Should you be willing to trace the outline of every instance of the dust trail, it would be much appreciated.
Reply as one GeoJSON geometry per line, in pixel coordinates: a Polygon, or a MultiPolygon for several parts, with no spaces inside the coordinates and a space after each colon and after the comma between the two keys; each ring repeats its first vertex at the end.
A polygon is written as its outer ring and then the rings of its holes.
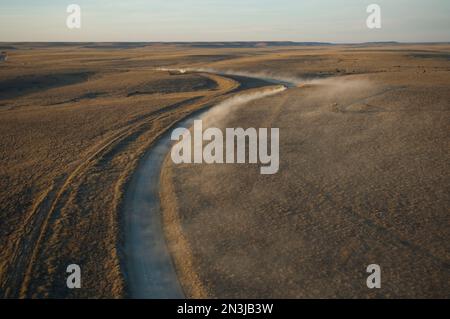
{"type": "Polygon", "coordinates": [[[181,74],[183,74],[187,72],[187,69],[179,68],[171,68],[159,67],[155,69],[159,71],[173,72],[177,72],[181,74]]]}
{"type": "Polygon", "coordinates": [[[176,72],[182,74],[190,72],[198,72],[211,73],[221,75],[239,76],[256,79],[264,80],[271,83],[284,85],[288,87],[295,87],[299,85],[304,84],[305,80],[300,78],[286,75],[281,75],[277,73],[268,71],[252,72],[243,71],[228,69],[230,70],[220,70],[212,68],[168,68],[160,67],[160,68],[155,69],[159,71],[176,72]]]}
{"type": "Polygon", "coordinates": [[[266,88],[259,92],[245,93],[232,97],[216,105],[212,108],[205,112],[201,118],[206,126],[211,125],[213,121],[216,123],[220,122],[223,118],[231,112],[238,106],[249,102],[255,100],[277,94],[291,87],[295,87],[303,83],[304,81],[298,78],[281,76],[279,75],[267,72],[251,73],[240,71],[236,71],[230,70],[226,71],[209,68],[166,68],[162,67],[156,69],[160,71],[175,72],[182,74],[190,72],[198,72],[211,73],[221,75],[232,75],[264,80],[277,85],[276,87],[266,88]]]}
{"type": "Polygon", "coordinates": [[[373,87],[373,83],[368,78],[359,76],[358,77],[350,76],[341,76],[337,77],[333,77],[321,79],[317,79],[311,80],[306,83],[309,85],[319,85],[327,87],[327,93],[331,95],[342,94],[340,93],[354,91],[365,90],[369,89],[373,87]]]}
{"type": "Polygon", "coordinates": [[[288,87],[294,87],[302,84],[306,81],[301,78],[286,75],[282,75],[274,72],[268,71],[250,72],[230,69],[226,70],[219,70],[211,68],[188,68],[184,70],[187,72],[191,71],[200,72],[213,73],[221,75],[233,75],[246,77],[251,78],[260,79],[277,84],[285,85],[288,87]]]}
{"type": "Polygon", "coordinates": [[[205,126],[208,126],[221,121],[237,107],[243,104],[266,97],[274,95],[284,91],[287,89],[283,84],[278,86],[265,89],[259,92],[245,93],[232,97],[216,105],[212,108],[205,112],[202,117],[203,122],[205,126]]]}
{"type": "Polygon", "coordinates": [[[193,72],[198,72],[211,73],[220,75],[241,76],[251,78],[264,80],[271,83],[283,85],[289,88],[307,85],[321,85],[326,86],[331,90],[327,92],[331,95],[341,94],[343,92],[368,89],[373,84],[366,78],[350,76],[337,76],[326,78],[306,79],[294,76],[283,74],[268,70],[256,72],[251,72],[232,69],[217,69],[205,67],[200,67],[196,68],[190,67],[185,68],[156,68],[160,71],[176,72],[182,74],[193,72]]]}

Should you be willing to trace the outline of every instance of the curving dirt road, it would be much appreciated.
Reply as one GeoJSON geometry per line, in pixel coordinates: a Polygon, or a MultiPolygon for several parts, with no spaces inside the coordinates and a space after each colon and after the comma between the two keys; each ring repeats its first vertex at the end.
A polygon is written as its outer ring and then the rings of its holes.
{"type": "MultiPolygon", "coordinates": [[[[123,213],[125,220],[125,263],[129,296],[133,298],[150,298],[154,299],[177,298],[183,298],[184,294],[179,282],[170,254],[167,249],[160,208],[160,174],[164,160],[173,145],[170,139],[171,129],[163,133],[145,155],[133,175],[125,195],[123,213]]],[[[279,85],[274,89],[274,93],[278,92],[280,84],[284,86],[285,82],[270,79],[226,74],[232,79],[239,82],[240,86],[230,91],[230,98],[224,101],[193,113],[177,124],[177,127],[191,127],[194,120],[201,118],[207,111],[226,105],[226,101],[233,98],[237,94],[245,97],[248,90],[252,91],[241,103],[259,98],[254,91],[264,87],[273,87],[274,83],[279,85]]],[[[261,97],[265,96],[267,90],[261,97]]]]}

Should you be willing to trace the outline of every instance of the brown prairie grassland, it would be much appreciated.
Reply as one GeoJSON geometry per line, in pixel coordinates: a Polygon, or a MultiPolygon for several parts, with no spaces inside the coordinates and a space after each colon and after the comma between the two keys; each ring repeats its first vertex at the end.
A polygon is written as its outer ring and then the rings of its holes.
{"type": "Polygon", "coordinates": [[[128,296],[123,261],[121,206],[123,191],[140,158],[158,136],[191,112],[222,100],[241,85],[232,78],[207,73],[169,74],[158,67],[209,67],[213,69],[271,73],[311,80],[324,79],[240,109],[219,126],[281,127],[281,168],[279,175],[263,179],[252,167],[174,166],[166,161],[162,188],[165,228],[180,279],[188,296],[229,297],[263,297],[448,296],[449,234],[449,171],[450,45],[386,45],[299,47],[223,48],[162,44],[142,46],[12,44],[8,61],[0,66],[0,298],[47,298],[118,298],[128,296]],[[364,268],[358,264],[386,255],[385,263],[396,270],[387,275],[393,283],[402,284],[400,263],[415,261],[417,277],[432,272],[414,285],[414,275],[409,272],[406,278],[413,283],[397,289],[389,283],[385,294],[367,293],[348,279],[352,276],[364,283],[364,268]],[[83,289],[68,290],[65,285],[66,266],[72,263],[83,265],[83,289]],[[381,220],[368,214],[375,209],[390,213],[381,220]],[[332,212],[349,211],[349,218],[332,212]],[[415,289],[418,293],[409,293],[404,289],[415,289]]]}

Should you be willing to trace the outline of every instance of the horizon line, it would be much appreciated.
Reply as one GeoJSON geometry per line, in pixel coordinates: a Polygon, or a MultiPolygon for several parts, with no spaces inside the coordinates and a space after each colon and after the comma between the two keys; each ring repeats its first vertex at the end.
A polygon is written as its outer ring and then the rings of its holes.
{"type": "Polygon", "coordinates": [[[450,40],[446,41],[414,41],[408,42],[388,40],[386,41],[377,41],[355,42],[339,42],[317,41],[302,41],[280,40],[229,40],[223,41],[217,40],[207,41],[123,41],[119,40],[113,41],[63,41],[59,40],[41,41],[40,40],[34,41],[4,41],[0,40],[0,43],[19,44],[44,43],[76,44],[97,43],[118,43],[141,44],[178,44],[207,43],[213,43],[217,44],[224,43],[224,44],[231,43],[269,43],[276,43],[283,44],[281,43],[294,44],[309,44],[332,45],[344,45],[367,44],[450,44],[450,40]]]}

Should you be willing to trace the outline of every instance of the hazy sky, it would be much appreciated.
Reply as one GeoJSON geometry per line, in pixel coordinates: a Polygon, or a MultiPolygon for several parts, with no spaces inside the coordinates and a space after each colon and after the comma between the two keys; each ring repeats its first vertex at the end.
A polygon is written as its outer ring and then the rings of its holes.
{"type": "Polygon", "coordinates": [[[0,41],[235,41],[285,40],[300,41],[354,42],[395,40],[407,42],[424,41],[450,41],[450,0],[254,0],[67,0],[0,0],[0,41]],[[372,3],[380,4],[382,11],[382,28],[378,30],[371,30],[366,27],[366,6],[372,3]],[[82,9],[82,28],[71,30],[66,27],[67,7],[71,3],[79,4],[82,9]]]}

